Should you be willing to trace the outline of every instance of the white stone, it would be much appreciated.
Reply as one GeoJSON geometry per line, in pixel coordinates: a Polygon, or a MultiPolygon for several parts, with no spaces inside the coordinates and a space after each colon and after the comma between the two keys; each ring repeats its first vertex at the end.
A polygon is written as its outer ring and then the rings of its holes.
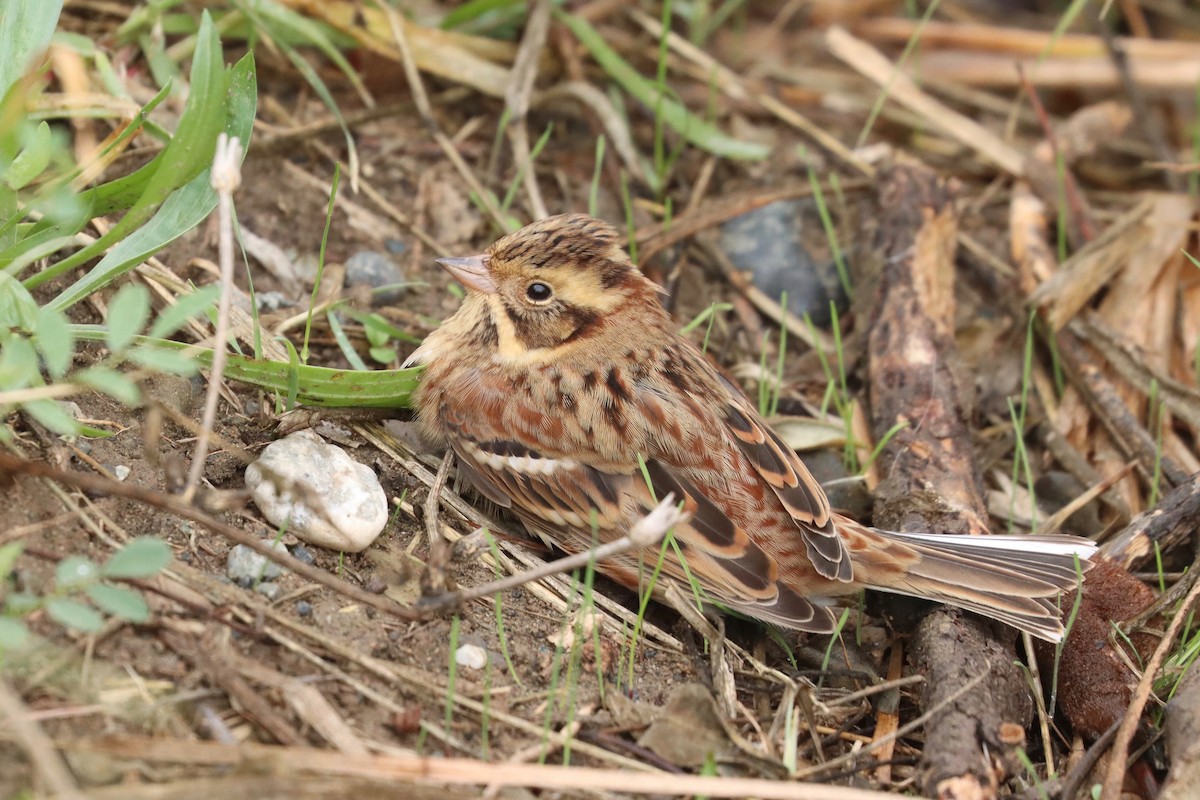
{"type": "Polygon", "coordinates": [[[470,644],[464,644],[458,648],[455,654],[455,661],[457,665],[477,670],[482,668],[487,664],[488,658],[487,652],[481,646],[470,644]]]}
{"type": "Polygon", "coordinates": [[[377,477],[370,468],[351,459],[341,448],[327,443],[310,431],[300,431],[267,446],[258,460],[246,469],[245,481],[253,499],[267,520],[311,544],[345,552],[359,552],[369,546],[382,531],[388,519],[387,498],[377,477]]]}

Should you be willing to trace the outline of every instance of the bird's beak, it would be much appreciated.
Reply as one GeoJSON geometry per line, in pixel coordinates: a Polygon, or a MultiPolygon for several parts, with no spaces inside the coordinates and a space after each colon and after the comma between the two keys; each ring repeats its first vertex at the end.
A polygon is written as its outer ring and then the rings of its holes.
{"type": "Polygon", "coordinates": [[[497,290],[496,284],[490,273],[488,266],[488,257],[483,254],[469,257],[450,257],[436,259],[436,262],[449,272],[452,276],[469,289],[486,294],[494,294],[497,290]]]}

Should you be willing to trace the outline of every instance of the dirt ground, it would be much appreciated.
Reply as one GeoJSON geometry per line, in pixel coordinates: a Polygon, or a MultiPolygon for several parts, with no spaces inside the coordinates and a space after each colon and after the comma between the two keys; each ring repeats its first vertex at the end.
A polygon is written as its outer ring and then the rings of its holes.
{"type": "MultiPolygon", "coordinates": [[[[224,577],[231,542],[190,521],[131,500],[69,490],[40,479],[20,477],[2,489],[0,532],[19,530],[27,549],[17,581],[34,591],[49,586],[56,561],[72,553],[102,561],[127,536],[160,536],[175,553],[169,575],[145,588],[155,615],[145,626],[112,622],[96,637],[73,635],[43,616],[29,621],[41,643],[4,670],[84,786],[114,792],[148,782],[212,792],[216,786],[254,786],[255,776],[268,771],[280,796],[324,796],[284,763],[206,761],[201,744],[258,742],[337,749],[344,753],[406,754],[633,769],[637,762],[672,771],[776,778],[851,752],[922,713],[907,636],[925,605],[867,597],[836,647],[826,637],[773,634],[747,621],[727,620],[728,647],[708,642],[673,610],[652,603],[632,657],[629,650],[638,597],[600,577],[594,591],[610,601],[576,653],[565,637],[582,599],[569,577],[507,591],[499,601],[503,640],[494,599],[469,602],[457,614],[407,623],[287,572],[273,601],[224,577]],[[659,740],[715,742],[716,765],[640,737],[668,705],[677,721],[659,740]],[[455,665],[453,641],[485,650],[486,669],[455,665]],[[178,759],[138,756],[148,739],[179,746],[178,759]],[[849,694],[885,680],[898,681],[874,700],[849,694]],[[691,684],[705,686],[713,700],[696,701],[691,684]]],[[[874,136],[898,147],[912,147],[953,187],[963,238],[954,286],[956,362],[977,474],[1015,508],[1009,474],[1014,443],[1010,399],[1021,395],[1028,318],[1010,266],[1010,191],[957,141],[922,142],[902,113],[882,117],[874,136]]],[[[738,163],[683,147],[665,194],[697,233],[659,250],[642,268],[675,290],[668,302],[681,325],[720,302],[709,349],[752,393],[778,351],[778,329],[710,257],[717,223],[703,216],[783,190],[802,197],[812,163],[820,176],[845,168],[794,127],[745,103],[731,103],[722,122],[745,139],[768,143],[776,155],[765,163],[738,163]]],[[[259,58],[260,119],[236,200],[239,223],[298,262],[312,262],[321,246],[334,156],[345,159],[342,134],[284,135],[299,125],[329,117],[282,58],[264,51],[259,58]]],[[[361,57],[378,105],[392,111],[353,126],[363,183],[451,254],[479,253],[496,235],[450,162],[429,136],[395,64],[361,57]]],[[[356,424],[332,417],[319,428],[377,473],[396,513],[367,552],[345,555],[309,546],[316,566],[354,585],[411,605],[430,554],[424,513],[429,486],[406,463],[436,471],[438,455],[422,448],[402,411],[366,439],[356,424]]],[[[26,420],[16,425],[29,454],[64,469],[114,473],[128,467],[125,483],[165,491],[192,451],[193,431],[168,418],[93,395],[80,395],[81,418],[112,436],[65,442],[26,420]]],[[[424,336],[459,303],[432,250],[366,191],[355,192],[344,177],[326,248],[335,284],[347,259],[362,250],[389,253],[411,284],[396,301],[372,308],[415,337],[424,336]]],[[[548,104],[527,118],[532,136],[555,126],[535,172],[550,213],[587,209],[599,127],[575,106],[548,104]]],[[[485,185],[502,195],[516,172],[506,146],[494,147],[504,102],[429,78],[437,122],[485,185]]],[[[886,214],[869,180],[845,174],[830,215],[856,276],[878,268],[877,221],[886,214]]],[[[1087,190],[1109,223],[1130,205],[1110,188],[1143,193],[1156,179],[1128,166],[1149,159],[1144,142],[1124,140],[1094,156],[1087,190]]],[[[230,382],[214,429],[223,441],[254,455],[279,435],[272,397],[230,382]]],[[[243,457],[219,442],[207,460],[205,505],[234,526],[269,538],[274,532],[243,495],[243,457]]],[[[905,791],[916,789],[924,740],[919,728],[900,737],[885,756],[824,771],[824,781],[905,791]]],[[[735,66],[774,61],[779,69],[831,67],[794,51],[752,14],[750,37],[722,31],[710,48],[722,62],[735,66]]],[[[783,359],[781,414],[795,419],[820,406],[829,382],[813,350],[790,342],[783,359]]],[[[866,83],[842,70],[828,93],[836,102],[804,105],[816,125],[852,142],[865,114],[866,83]]],[[[214,280],[215,231],[206,224],[156,256],[174,274],[203,284],[214,280]]],[[[541,547],[504,540],[501,568],[474,557],[448,566],[450,584],[472,587],[519,568],[518,553],[551,558],[541,547]]],[[[866,282],[844,309],[850,393],[864,400],[867,341],[853,332],[873,300],[866,282]]],[[[148,397],[188,418],[198,418],[206,381],[153,376],[145,385],[148,397]]],[[[265,329],[305,309],[311,284],[297,290],[253,262],[255,292],[281,292],[291,305],[263,315],[265,329]]],[[[0,797],[22,797],[34,774],[13,743],[0,736],[0,797]]],[[[598,215],[621,225],[627,216],[616,159],[608,158],[599,184],[598,215]]],[[[311,364],[348,368],[327,325],[314,329],[311,364]]],[[[634,185],[634,229],[662,221],[662,198],[634,185]]],[[[803,242],[816,261],[830,258],[829,236],[810,207],[803,242]]],[[[1066,755],[1072,738],[1065,733],[1046,754],[1040,734],[1030,732],[1024,750],[1035,765],[1066,755]]],[[[1049,98],[1058,121],[1099,98],[1059,92],[1049,98]]],[[[1130,480],[1121,491],[1129,513],[1145,508],[1145,481],[1130,480]]],[[[639,143],[653,140],[653,118],[637,108],[630,116],[639,143]]],[[[1025,153],[1040,139],[1031,113],[1016,120],[1025,153]]],[[[476,524],[442,505],[439,519],[461,535],[476,524]]],[[[421,797],[413,784],[386,790],[369,783],[372,796],[421,797]]],[[[102,321],[102,303],[83,303],[74,321],[102,321]]],[[[539,797],[614,796],[597,790],[543,790],[539,797]]],[[[1055,457],[1039,444],[1031,460],[1038,472],[1049,472],[1055,457]]],[[[680,89],[688,104],[703,106],[701,82],[689,81],[680,89]]],[[[1108,450],[1094,461],[1110,476],[1122,460],[1108,450]]],[[[1165,554],[1168,573],[1189,563],[1181,550],[1165,554]]],[[[808,88],[788,84],[784,97],[803,106],[808,88]]],[[[450,482],[472,506],[494,513],[480,497],[450,482]]],[[[1075,407],[1075,442],[1092,419],[1075,407]]],[[[359,309],[371,308],[362,293],[339,287],[359,309]]],[[[839,461],[837,446],[804,458],[839,461]]],[[[341,84],[349,117],[355,114],[352,93],[341,84]]],[[[397,343],[396,367],[414,346],[397,343]]],[[[836,504],[856,502],[834,485],[836,504]]],[[[472,789],[429,796],[475,796],[472,789]]]]}

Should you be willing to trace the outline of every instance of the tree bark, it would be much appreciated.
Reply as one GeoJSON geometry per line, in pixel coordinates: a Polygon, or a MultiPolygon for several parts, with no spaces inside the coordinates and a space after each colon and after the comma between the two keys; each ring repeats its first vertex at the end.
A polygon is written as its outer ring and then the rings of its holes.
{"type": "MultiPolygon", "coordinates": [[[[969,387],[962,387],[955,372],[954,258],[958,219],[949,188],[926,168],[900,164],[881,176],[879,192],[880,218],[875,251],[882,261],[867,330],[868,381],[873,431],[877,441],[899,423],[905,424],[880,455],[880,474],[886,476],[875,493],[875,525],[885,529],[947,533],[987,533],[987,514],[967,427],[969,387]]],[[[1032,716],[1032,703],[1023,677],[1014,663],[1015,632],[959,611],[940,608],[928,614],[917,628],[912,652],[917,669],[927,677],[921,702],[924,710],[936,709],[927,725],[923,765],[923,788],[928,796],[960,800],[993,798],[1015,763],[1015,751],[1032,716]]]]}

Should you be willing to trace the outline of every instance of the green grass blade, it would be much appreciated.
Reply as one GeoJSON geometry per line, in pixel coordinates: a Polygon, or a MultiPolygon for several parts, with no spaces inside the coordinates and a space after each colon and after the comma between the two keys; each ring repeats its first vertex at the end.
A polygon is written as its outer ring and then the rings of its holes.
{"type": "Polygon", "coordinates": [[[717,156],[742,160],[761,160],[771,152],[765,145],[739,140],[724,134],[714,126],[690,112],[681,104],[663,95],[654,82],[644,78],[625,59],[620,56],[588,22],[581,17],[556,10],[557,18],[563,22],[603,68],[622,88],[648,108],[656,110],[662,121],[694,145],[717,156]]]}
{"type": "MultiPolygon", "coordinates": [[[[114,247],[98,264],[50,303],[53,308],[65,309],[111,282],[143,262],[150,256],[200,224],[214,209],[218,198],[210,183],[210,169],[206,168],[188,183],[172,192],[151,219],[114,247]]],[[[229,75],[226,132],[243,142],[243,154],[252,129],[257,93],[253,55],[246,55],[234,66],[229,75]]]]}
{"type": "Polygon", "coordinates": [[[175,190],[187,184],[210,165],[218,133],[225,127],[226,117],[225,107],[228,79],[223,65],[221,47],[209,15],[205,11],[191,73],[191,91],[175,135],[162,155],[162,162],[149,180],[142,194],[126,214],[104,235],[91,244],[49,268],[28,278],[24,283],[31,288],[46,282],[90,260],[125,238],[149,220],[175,190]]]}

